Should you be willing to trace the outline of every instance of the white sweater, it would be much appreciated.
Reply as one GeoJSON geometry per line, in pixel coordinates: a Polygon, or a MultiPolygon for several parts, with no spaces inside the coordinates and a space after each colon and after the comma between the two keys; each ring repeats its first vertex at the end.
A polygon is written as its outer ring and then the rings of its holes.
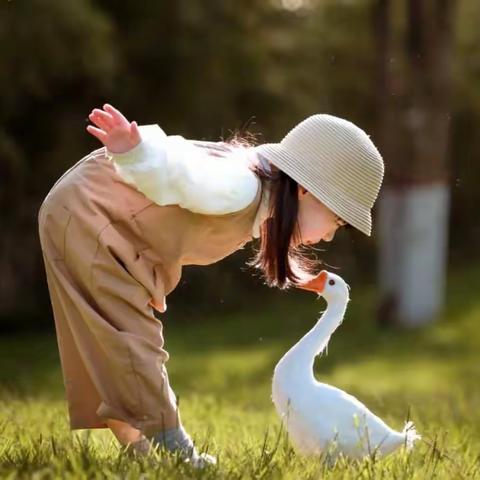
{"type": "MultiPolygon", "coordinates": [[[[209,154],[205,148],[195,145],[196,140],[189,140],[180,135],[167,135],[157,124],[138,126],[142,141],[130,151],[120,154],[106,150],[117,171],[123,179],[133,185],[145,195],[159,205],[178,205],[193,212],[207,214],[227,214],[246,208],[254,199],[261,182],[257,176],[248,166],[254,154],[253,149],[237,149],[229,153],[230,158],[227,162],[224,157],[209,154]]],[[[267,189],[262,201],[253,225],[252,236],[258,239],[260,225],[267,217],[269,193],[267,189]]]]}

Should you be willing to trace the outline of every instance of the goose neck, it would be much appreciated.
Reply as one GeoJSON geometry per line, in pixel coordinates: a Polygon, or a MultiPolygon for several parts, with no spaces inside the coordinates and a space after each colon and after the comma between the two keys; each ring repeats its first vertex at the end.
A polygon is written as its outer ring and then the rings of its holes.
{"type": "Polygon", "coordinates": [[[320,318],[311,330],[305,334],[303,338],[299,341],[298,346],[299,353],[307,360],[313,364],[314,358],[326,348],[331,336],[338,326],[342,323],[346,308],[347,302],[338,302],[330,302],[320,318]]]}

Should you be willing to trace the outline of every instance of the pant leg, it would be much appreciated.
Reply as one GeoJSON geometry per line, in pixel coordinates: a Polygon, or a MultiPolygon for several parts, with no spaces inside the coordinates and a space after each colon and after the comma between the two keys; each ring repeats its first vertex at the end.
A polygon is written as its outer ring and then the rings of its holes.
{"type": "Polygon", "coordinates": [[[98,310],[102,317],[116,331],[103,338],[103,344],[108,345],[109,350],[115,352],[111,360],[110,368],[114,374],[126,355],[129,359],[120,371],[129,373],[123,382],[114,382],[115,398],[123,398],[136,403],[128,420],[114,415],[118,407],[110,401],[104,400],[98,412],[102,417],[116,418],[125,421],[148,435],[159,430],[178,425],[178,415],[175,395],[170,385],[165,364],[170,356],[164,348],[163,325],[155,316],[150,302],[151,294],[129,272],[126,266],[113,250],[100,245],[92,264],[91,277],[91,288],[98,310]]]}
{"type": "Polygon", "coordinates": [[[59,282],[59,276],[57,270],[65,267],[57,262],[52,264],[44,258],[44,263],[54,319],[65,389],[71,429],[96,428],[106,428],[104,421],[97,415],[96,411],[101,401],[99,394],[84,363],[69,325],[68,317],[74,314],[62,297],[64,290],[59,282]]]}
{"type": "MultiPolygon", "coordinates": [[[[162,429],[167,425],[176,425],[178,417],[175,396],[170,386],[165,365],[169,354],[164,350],[163,329],[161,322],[155,317],[149,303],[151,296],[139,282],[105,249],[99,249],[95,257],[95,269],[91,271],[91,278],[83,278],[75,268],[65,262],[61,252],[62,238],[51,229],[47,232],[40,227],[42,248],[55,323],[72,428],[100,428],[105,426],[104,419],[113,418],[126,422],[148,435],[162,429]]],[[[59,226],[60,231],[69,223],[67,218],[59,226]]],[[[69,256],[69,263],[76,257],[69,256]]],[[[81,261],[82,254],[75,261],[81,261]]]]}

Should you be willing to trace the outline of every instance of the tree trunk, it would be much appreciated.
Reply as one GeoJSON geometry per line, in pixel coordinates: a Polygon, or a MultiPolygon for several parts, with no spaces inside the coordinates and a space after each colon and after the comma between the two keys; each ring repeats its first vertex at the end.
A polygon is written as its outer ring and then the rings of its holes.
{"type": "Polygon", "coordinates": [[[386,166],[385,183],[378,200],[379,276],[380,301],[378,311],[378,322],[382,325],[418,326],[433,321],[443,309],[447,258],[450,193],[447,162],[449,145],[453,4],[453,0],[409,0],[407,4],[405,41],[404,45],[395,43],[393,20],[390,2],[386,0],[377,0],[374,11],[374,24],[378,52],[377,75],[377,93],[379,148],[383,154],[386,166]]]}

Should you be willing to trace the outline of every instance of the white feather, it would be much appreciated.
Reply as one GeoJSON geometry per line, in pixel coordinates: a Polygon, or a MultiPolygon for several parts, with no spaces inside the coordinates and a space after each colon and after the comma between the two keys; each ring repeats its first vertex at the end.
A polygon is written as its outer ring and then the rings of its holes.
{"type": "Polygon", "coordinates": [[[327,302],[327,308],[314,327],[306,334],[283,356],[274,369],[272,388],[272,399],[276,409],[286,427],[293,445],[299,453],[316,455],[328,452],[329,458],[335,458],[341,453],[347,457],[358,459],[371,455],[385,456],[405,444],[407,449],[411,449],[415,441],[420,438],[411,422],[407,422],[402,432],[398,432],[392,429],[380,418],[373,413],[361,402],[353,396],[333,386],[317,381],[313,374],[313,364],[315,356],[326,350],[331,336],[336,329],[343,321],[349,299],[349,287],[340,276],[327,271],[327,278],[324,290],[321,294],[327,302]]]}

